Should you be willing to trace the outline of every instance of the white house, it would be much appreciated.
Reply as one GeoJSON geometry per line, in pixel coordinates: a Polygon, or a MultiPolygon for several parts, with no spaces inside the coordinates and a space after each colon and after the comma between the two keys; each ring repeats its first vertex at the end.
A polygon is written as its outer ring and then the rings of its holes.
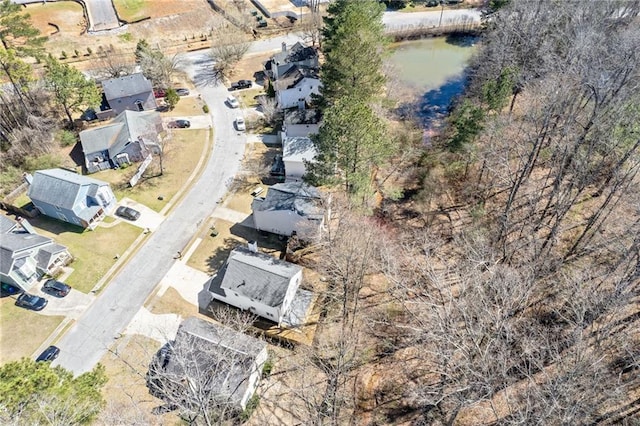
{"type": "Polygon", "coordinates": [[[312,93],[318,95],[322,86],[316,70],[311,68],[307,68],[298,66],[295,66],[290,69],[279,79],[275,82],[274,87],[276,94],[277,103],[279,108],[284,109],[298,107],[301,102],[310,102],[312,93]]]}
{"type": "Polygon", "coordinates": [[[291,305],[302,279],[302,268],[296,265],[259,252],[255,249],[241,248],[236,248],[230,254],[225,265],[217,275],[212,278],[209,290],[214,299],[218,300],[241,309],[250,311],[254,314],[266,319],[280,324],[290,309],[291,305]]]}
{"type": "Polygon", "coordinates": [[[283,128],[279,135],[282,141],[286,137],[307,137],[312,134],[317,134],[319,131],[321,114],[319,110],[313,109],[297,108],[299,109],[291,109],[284,112],[283,128]]]}
{"type": "Polygon", "coordinates": [[[313,238],[321,229],[324,223],[325,210],[322,204],[320,192],[315,188],[300,182],[287,182],[273,185],[269,188],[266,197],[255,197],[252,203],[253,220],[256,229],[290,237],[294,233],[303,238],[313,238]]]}
{"type": "Polygon", "coordinates": [[[289,181],[301,181],[306,172],[306,167],[305,162],[313,161],[316,155],[316,150],[313,143],[309,137],[286,137],[283,141],[283,153],[282,158],[284,163],[286,180],[289,181]]]}
{"type": "Polygon", "coordinates": [[[238,411],[244,410],[258,386],[263,367],[268,357],[266,342],[222,326],[195,317],[191,317],[184,320],[179,327],[175,339],[160,350],[150,364],[147,380],[147,386],[151,394],[170,403],[180,400],[197,389],[200,397],[206,395],[221,405],[225,405],[238,411]]]}

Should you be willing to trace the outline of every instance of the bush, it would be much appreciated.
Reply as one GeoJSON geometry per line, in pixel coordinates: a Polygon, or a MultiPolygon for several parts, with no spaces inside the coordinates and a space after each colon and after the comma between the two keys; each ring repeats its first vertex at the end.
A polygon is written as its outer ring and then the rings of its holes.
{"type": "Polygon", "coordinates": [[[33,172],[37,170],[55,168],[60,167],[61,163],[60,159],[50,154],[46,154],[35,158],[30,157],[25,160],[24,166],[29,172],[33,172]]]}
{"type": "Polygon", "coordinates": [[[60,145],[60,146],[65,147],[73,145],[77,142],[77,138],[75,133],[71,131],[67,130],[61,130],[58,134],[58,138],[60,145]]]}
{"type": "Polygon", "coordinates": [[[273,368],[273,362],[270,358],[266,360],[263,366],[262,373],[262,378],[265,378],[269,376],[270,375],[273,368]]]}
{"type": "Polygon", "coordinates": [[[252,414],[259,404],[260,399],[258,395],[254,394],[247,403],[245,410],[241,413],[240,418],[243,422],[244,422],[248,421],[252,414]]]}
{"type": "Polygon", "coordinates": [[[68,56],[66,52],[64,51],[62,51],[60,57],[60,59],[67,59],[68,56]]]}
{"type": "Polygon", "coordinates": [[[204,104],[202,108],[204,113],[209,113],[209,109],[208,105],[204,104]]]}
{"type": "Polygon", "coordinates": [[[167,92],[166,93],[164,99],[169,109],[172,110],[176,106],[180,99],[179,95],[177,93],[174,88],[170,88],[165,91],[167,92]]]}

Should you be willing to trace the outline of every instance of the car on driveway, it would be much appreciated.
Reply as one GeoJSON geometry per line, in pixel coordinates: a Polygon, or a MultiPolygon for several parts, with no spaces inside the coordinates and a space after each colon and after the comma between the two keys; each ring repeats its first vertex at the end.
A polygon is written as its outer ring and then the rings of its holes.
{"type": "Polygon", "coordinates": [[[116,215],[129,220],[133,221],[137,220],[140,216],[140,212],[132,208],[124,206],[119,206],[116,211],[116,215]]]}
{"type": "Polygon", "coordinates": [[[46,306],[48,302],[45,298],[28,293],[24,292],[16,299],[15,305],[27,309],[35,311],[40,311],[46,306]]]}
{"type": "Polygon", "coordinates": [[[55,360],[58,356],[60,352],[59,348],[55,346],[50,346],[46,349],[37,357],[36,362],[44,362],[51,361],[55,360]]]}
{"type": "Polygon", "coordinates": [[[237,117],[235,120],[235,126],[238,131],[245,131],[246,129],[246,127],[244,119],[241,117],[237,117]]]}
{"type": "Polygon", "coordinates": [[[250,88],[252,87],[252,81],[250,80],[240,80],[237,82],[232,83],[229,89],[227,90],[232,91],[243,89],[250,88]]]}
{"type": "Polygon", "coordinates": [[[60,281],[53,279],[48,279],[42,287],[42,291],[48,294],[61,298],[66,296],[70,292],[71,288],[70,286],[60,281]]]}
{"type": "Polygon", "coordinates": [[[188,89],[184,88],[176,88],[175,90],[178,95],[181,96],[188,96],[190,93],[188,89]]]}
{"type": "Polygon", "coordinates": [[[20,288],[4,282],[0,284],[0,297],[10,296],[11,295],[15,295],[21,293],[22,291],[20,288]]]}
{"type": "Polygon", "coordinates": [[[226,98],[226,102],[230,108],[237,108],[239,107],[239,103],[237,99],[232,95],[230,95],[226,98]]]}
{"type": "Polygon", "coordinates": [[[175,126],[178,128],[190,128],[191,124],[189,120],[180,119],[175,121],[175,126]]]}

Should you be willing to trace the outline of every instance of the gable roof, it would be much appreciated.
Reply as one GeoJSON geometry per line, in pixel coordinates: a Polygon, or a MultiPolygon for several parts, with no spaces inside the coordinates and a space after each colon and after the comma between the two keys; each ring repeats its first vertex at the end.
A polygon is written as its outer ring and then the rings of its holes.
{"type": "Polygon", "coordinates": [[[188,374],[192,377],[202,377],[202,372],[208,372],[208,377],[203,377],[202,384],[206,385],[205,391],[227,398],[227,402],[240,404],[247,388],[253,365],[257,357],[267,347],[265,342],[223,326],[194,317],[190,317],[184,320],[179,327],[171,349],[177,356],[170,354],[160,363],[167,372],[179,376],[188,374]]]}
{"type": "Polygon", "coordinates": [[[301,109],[297,108],[295,109],[286,110],[284,114],[284,123],[293,125],[300,124],[319,124],[321,117],[321,113],[319,109],[301,109]]]}
{"type": "Polygon", "coordinates": [[[125,110],[116,117],[107,125],[82,131],[79,135],[85,156],[97,152],[108,150],[110,158],[114,158],[117,154],[121,152],[128,143],[138,140],[138,138],[157,140],[157,134],[162,128],[162,120],[158,112],[154,111],[135,111],[125,110]]]}
{"type": "Polygon", "coordinates": [[[318,56],[316,49],[312,47],[308,47],[301,42],[297,42],[285,51],[281,51],[273,55],[271,62],[275,63],[277,65],[282,65],[288,63],[292,63],[299,62],[314,58],[318,56]]]}
{"type": "MultiPolygon", "coordinates": [[[[108,186],[108,183],[63,169],[49,169],[45,170],[40,170],[35,172],[27,194],[33,201],[38,201],[69,210],[73,210],[80,199],[87,196],[95,196],[99,188],[103,186],[108,186]]],[[[94,216],[101,207],[99,206],[87,206],[82,212],[75,212],[81,217],[88,220],[94,216]]]]}
{"type": "Polygon", "coordinates": [[[262,202],[252,204],[253,208],[259,211],[280,211],[294,211],[300,215],[312,218],[321,218],[324,212],[321,203],[321,195],[317,188],[308,185],[302,182],[287,182],[273,185],[269,188],[266,196],[262,202]]]}
{"type": "Polygon", "coordinates": [[[317,152],[311,139],[307,137],[286,137],[283,142],[283,161],[293,161],[297,162],[310,161],[316,156],[317,152]]]}
{"type": "Polygon", "coordinates": [[[306,78],[319,79],[318,71],[312,68],[295,65],[286,71],[274,84],[274,90],[279,91],[294,88],[299,82],[306,78]]]}
{"type": "Polygon", "coordinates": [[[105,96],[108,101],[115,99],[147,93],[152,91],[152,85],[150,81],[146,79],[142,72],[115,78],[102,81],[102,85],[105,96]]]}
{"type": "Polygon", "coordinates": [[[13,221],[13,220],[3,215],[0,215],[0,233],[4,234],[9,232],[18,226],[17,222],[13,221]]]}
{"type": "Polygon", "coordinates": [[[271,307],[277,307],[283,304],[284,298],[289,287],[290,280],[302,270],[300,266],[276,259],[272,256],[257,252],[253,252],[245,248],[236,248],[230,254],[224,268],[220,273],[223,277],[220,287],[237,293],[271,307]]]}
{"type": "MultiPolygon", "coordinates": [[[[0,239],[0,272],[7,274],[10,272],[13,263],[13,259],[17,257],[23,257],[26,255],[16,256],[18,252],[33,250],[41,246],[51,245],[52,239],[37,234],[21,233],[16,234],[11,233],[3,235],[0,239]]],[[[39,266],[41,266],[41,261],[35,256],[39,266]]],[[[46,269],[48,262],[47,264],[41,269],[46,269]]],[[[58,246],[65,250],[67,249],[62,246],[58,246]]]]}

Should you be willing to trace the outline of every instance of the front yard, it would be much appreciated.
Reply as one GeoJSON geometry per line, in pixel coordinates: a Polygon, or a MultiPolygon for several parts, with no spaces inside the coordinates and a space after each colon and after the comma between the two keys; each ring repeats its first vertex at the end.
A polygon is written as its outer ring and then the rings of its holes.
{"type": "Polygon", "coordinates": [[[58,326],[64,318],[60,316],[47,316],[15,306],[15,298],[8,296],[0,299],[0,364],[20,359],[25,356],[30,356],[42,343],[58,326]]]}

